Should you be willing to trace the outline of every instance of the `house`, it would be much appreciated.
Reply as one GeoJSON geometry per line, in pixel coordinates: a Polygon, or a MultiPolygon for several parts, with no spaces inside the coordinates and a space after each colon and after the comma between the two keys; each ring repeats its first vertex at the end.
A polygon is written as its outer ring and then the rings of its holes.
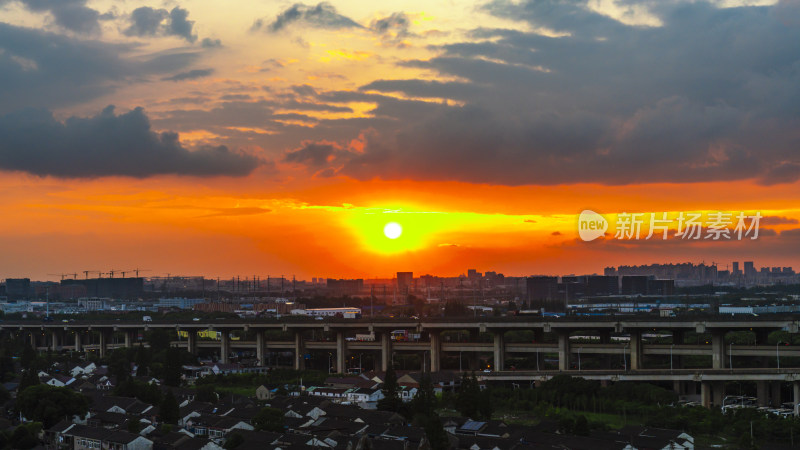
{"type": "Polygon", "coordinates": [[[247,430],[251,431],[255,428],[245,421],[234,417],[217,416],[215,415],[202,414],[199,416],[189,418],[185,425],[186,429],[197,436],[206,436],[210,439],[222,439],[234,430],[247,430]]]}
{"type": "Polygon", "coordinates": [[[142,436],[124,431],[114,430],[110,430],[103,428],[98,428],[81,425],[75,425],[61,433],[62,436],[68,437],[72,444],[73,450],[91,450],[102,449],[125,450],[153,450],[153,442],[142,436]]]}
{"type": "Polygon", "coordinates": [[[261,384],[256,390],[256,398],[261,401],[270,400],[275,397],[275,389],[271,390],[265,386],[261,384]]]}
{"type": "Polygon", "coordinates": [[[97,368],[94,362],[86,362],[84,363],[78,364],[72,367],[69,372],[72,377],[78,377],[84,375],[89,375],[93,373],[97,368]]]}
{"type": "Polygon", "coordinates": [[[403,402],[410,402],[416,395],[418,388],[416,387],[401,386],[400,397],[403,402]]]}
{"type": "Polygon", "coordinates": [[[346,400],[352,404],[356,404],[365,409],[374,409],[377,405],[378,401],[385,397],[380,389],[368,388],[357,388],[349,390],[346,394],[346,400]]]}
{"type": "Polygon", "coordinates": [[[45,377],[39,380],[41,383],[57,387],[64,387],[69,385],[75,382],[75,378],[63,375],[58,375],[51,377],[45,377]]]}
{"type": "Polygon", "coordinates": [[[214,363],[210,368],[212,373],[216,375],[224,374],[232,374],[243,373],[241,364],[229,363],[214,363]]]}
{"type": "Polygon", "coordinates": [[[309,387],[306,391],[308,395],[318,397],[323,397],[328,398],[334,401],[340,402],[346,399],[346,395],[350,388],[338,388],[320,387],[312,386],[314,387],[309,387]]]}

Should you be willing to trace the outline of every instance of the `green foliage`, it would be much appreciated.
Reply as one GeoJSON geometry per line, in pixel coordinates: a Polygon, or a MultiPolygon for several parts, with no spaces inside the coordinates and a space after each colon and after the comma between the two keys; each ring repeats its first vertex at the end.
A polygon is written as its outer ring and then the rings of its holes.
{"type": "Polygon", "coordinates": [[[211,403],[217,403],[219,398],[216,392],[215,386],[210,384],[206,384],[197,386],[196,390],[195,399],[197,401],[211,403]]]}
{"type": "Polygon", "coordinates": [[[383,398],[378,401],[377,406],[379,410],[398,412],[402,405],[402,400],[400,397],[400,388],[397,382],[396,374],[393,368],[391,366],[386,372],[382,390],[383,398]]]}
{"type": "Polygon", "coordinates": [[[465,417],[476,419],[490,419],[494,409],[489,391],[481,391],[480,386],[474,373],[470,375],[462,374],[461,385],[454,402],[457,410],[465,417]]]}
{"type": "Polygon", "coordinates": [[[304,385],[322,385],[328,376],[327,372],[312,370],[273,369],[267,374],[258,374],[254,373],[242,374],[211,375],[200,378],[195,381],[196,386],[209,385],[213,385],[221,390],[225,387],[246,387],[250,388],[256,386],[264,385],[270,388],[281,387],[284,385],[299,385],[302,378],[304,385]]]}
{"type": "Polygon", "coordinates": [[[33,448],[41,444],[37,436],[41,432],[42,424],[37,422],[30,422],[32,423],[21,424],[15,428],[8,440],[8,446],[11,448],[24,450],[33,448]]]}
{"type": "Polygon", "coordinates": [[[171,390],[168,390],[159,406],[159,416],[162,423],[176,425],[180,418],[179,405],[171,390]]]}
{"type": "Polygon", "coordinates": [[[234,449],[236,448],[244,442],[244,439],[241,434],[234,432],[229,435],[224,444],[223,448],[227,450],[234,449]]]}
{"type": "Polygon", "coordinates": [[[426,416],[431,416],[435,411],[437,404],[437,399],[434,392],[433,386],[430,377],[427,373],[422,375],[417,393],[410,403],[410,413],[412,417],[419,415],[426,416]]]}
{"type": "Polygon", "coordinates": [[[261,431],[284,432],[284,413],[280,409],[269,407],[263,407],[253,419],[253,425],[257,431],[261,431]]]}
{"type": "Polygon", "coordinates": [[[82,416],[88,412],[88,401],[86,397],[67,388],[40,384],[26,388],[17,395],[16,407],[27,419],[42,422],[45,428],[49,428],[64,418],[75,415],[82,416]]]}
{"type": "Polygon", "coordinates": [[[138,381],[132,378],[129,378],[117,385],[114,391],[115,395],[126,397],[134,397],[145,403],[156,405],[160,403],[163,399],[162,393],[158,385],[138,381]]]}

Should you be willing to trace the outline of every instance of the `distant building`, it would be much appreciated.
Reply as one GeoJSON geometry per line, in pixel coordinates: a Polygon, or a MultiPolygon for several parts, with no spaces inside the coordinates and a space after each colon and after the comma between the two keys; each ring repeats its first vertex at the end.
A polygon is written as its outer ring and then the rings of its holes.
{"type": "Polygon", "coordinates": [[[653,277],[641,275],[628,275],[626,276],[622,276],[621,281],[621,293],[624,295],[648,295],[648,280],[653,277]]]}
{"type": "Polygon", "coordinates": [[[144,292],[144,287],[143,278],[137,277],[131,278],[105,278],[83,279],[66,279],[61,281],[62,287],[73,285],[77,285],[84,286],[87,297],[101,297],[130,299],[135,298],[140,298],[144,292]]]}
{"type": "Polygon", "coordinates": [[[731,275],[735,277],[743,275],[739,267],[739,262],[733,262],[732,265],[732,271],[731,275]]]}
{"type": "Polygon", "coordinates": [[[6,287],[6,295],[11,298],[25,298],[31,295],[31,284],[29,278],[22,278],[16,279],[12,278],[8,278],[5,283],[6,287]]]}
{"type": "Polygon", "coordinates": [[[619,278],[616,276],[605,276],[593,275],[586,277],[587,291],[587,296],[600,296],[615,295],[619,294],[619,278]]]}
{"type": "Polygon", "coordinates": [[[335,293],[340,295],[357,294],[363,290],[364,284],[364,279],[335,279],[327,278],[327,288],[335,293]]]}
{"type": "Polygon", "coordinates": [[[161,308],[169,308],[188,309],[192,309],[195,305],[206,302],[204,298],[161,298],[155,306],[161,308]]]}
{"type": "Polygon", "coordinates": [[[559,301],[558,296],[558,278],[553,276],[533,276],[527,278],[527,294],[532,309],[543,309],[547,311],[562,312],[566,310],[566,302],[559,301]]]}
{"type": "Polygon", "coordinates": [[[413,287],[413,272],[397,272],[397,290],[399,294],[405,294],[410,293],[413,287]]]}
{"type": "Polygon", "coordinates": [[[757,272],[754,266],[754,262],[752,261],[745,261],[744,264],[744,276],[748,279],[752,279],[756,278],[757,274],[757,272]]]}

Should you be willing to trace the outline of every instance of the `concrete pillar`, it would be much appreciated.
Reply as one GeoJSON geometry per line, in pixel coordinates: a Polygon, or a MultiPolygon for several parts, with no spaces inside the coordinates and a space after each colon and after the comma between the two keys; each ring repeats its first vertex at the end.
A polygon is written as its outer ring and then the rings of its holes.
{"type": "Polygon", "coordinates": [[[793,390],[793,414],[796,416],[800,415],[800,411],[798,409],[798,405],[800,402],[800,383],[796,382],[792,382],[793,390]]]}
{"type": "Polygon", "coordinates": [[[439,372],[440,370],[441,358],[440,360],[441,348],[441,339],[440,334],[437,330],[436,332],[433,331],[429,333],[430,335],[430,342],[431,346],[430,351],[430,372],[439,372]]]}
{"type": "Polygon", "coordinates": [[[684,338],[685,334],[684,330],[680,329],[673,329],[672,332],[672,344],[677,345],[685,344],[684,343],[684,338]]]}
{"type": "Polygon", "coordinates": [[[295,347],[294,370],[303,370],[305,367],[304,352],[305,354],[303,337],[301,331],[296,331],[294,336],[295,338],[295,347]]]}
{"type": "Polygon", "coordinates": [[[757,393],[757,403],[758,407],[765,407],[769,406],[768,383],[767,381],[756,381],[757,393]]]}
{"type": "Polygon", "coordinates": [[[60,343],[60,337],[59,332],[58,332],[54,330],[52,331],[51,332],[51,345],[50,347],[52,351],[58,351],[58,350],[60,343]]]}
{"type": "Polygon", "coordinates": [[[219,361],[224,364],[229,363],[230,345],[230,330],[224,329],[226,330],[219,330],[220,338],[220,357],[219,361]]]}
{"type": "Polygon", "coordinates": [[[706,381],[701,381],[701,402],[703,407],[707,408],[711,408],[711,387],[710,382],[706,381]]]}
{"type": "Polygon", "coordinates": [[[494,334],[494,343],[493,350],[494,360],[494,364],[493,371],[500,371],[504,370],[505,365],[504,360],[505,347],[504,342],[504,331],[500,330],[496,330],[494,334]]]}
{"type": "Polygon", "coordinates": [[[773,408],[780,408],[782,403],[781,392],[781,381],[772,381],[771,384],[771,404],[773,408]]]}
{"type": "Polygon", "coordinates": [[[104,358],[106,356],[107,352],[108,341],[110,340],[111,332],[104,330],[99,330],[99,354],[100,358],[104,358]]]}
{"type": "Polygon", "coordinates": [[[631,370],[636,370],[643,369],[643,356],[642,345],[641,330],[631,330],[629,334],[630,334],[630,366],[631,370]]]}
{"type": "Polygon", "coordinates": [[[602,344],[610,344],[611,342],[611,331],[609,330],[599,330],[599,343],[602,344]]]}
{"type": "Polygon", "coordinates": [[[38,349],[38,345],[37,334],[36,332],[30,332],[30,344],[33,349],[36,350],[38,349]]]}
{"type": "Polygon", "coordinates": [[[74,330],[75,346],[75,351],[78,352],[82,352],[83,350],[82,337],[81,330],[74,330]]]}
{"type": "Polygon", "coordinates": [[[674,393],[680,396],[684,394],[683,387],[683,382],[680,380],[674,380],[673,383],[673,389],[674,393]]]}
{"type": "Polygon", "coordinates": [[[124,333],[124,344],[125,348],[131,348],[133,345],[133,338],[131,330],[125,330],[124,333]]]}
{"type": "Polygon", "coordinates": [[[389,332],[384,331],[380,333],[381,345],[381,371],[386,372],[392,363],[392,348],[390,336],[389,332]]]}
{"type": "Polygon", "coordinates": [[[723,403],[724,395],[724,382],[718,381],[713,383],[713,405],[721,407],[723,403]]]}
{"type": "Polygon", "coordinates": [[[569,331],[559,331],[558,334],[558,362],[560,371],[565,371],[569,370],[570,366],[570,350],[569,331]]]}
{"type": "Polygon", "coordinates": [[[725,332],[721,330],[712,330],[712,369],[724,369],[726,364],[726,359],[724,338],[725,332]]]}
{"type": "Polygon", "coordinates": [[[341,331],[337,331],[336,334],[336,373],[346,373],[346,350],[344,333],[341,331]]]}
{"type": "Polygon", "coordinates": [[[265,354],[265,343],[266,345],[265,332],[262,330],[256,330],[256,356],[259,366],[263,366],[266,365],[265,354]]]}
{"type": "Polygon", "coordinates": [[[187,329],[187,351],[195,356],[197,353],[197,333],[195,329],[187,329]]]}

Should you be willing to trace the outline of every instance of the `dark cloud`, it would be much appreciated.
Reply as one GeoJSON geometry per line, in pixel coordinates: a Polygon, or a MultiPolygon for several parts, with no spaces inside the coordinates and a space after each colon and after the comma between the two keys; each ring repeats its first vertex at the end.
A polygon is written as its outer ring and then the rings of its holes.
{"type": "MultiPolygon", "coordinates": [[[[569,34],[554,38],[532,32],[490,29],[472,30],[470,41],[440,46],[438,55],[428,60],[406,61],[401,65],[427,69],[454,81],[378,80],[363,86],[360,93],[316,93],[322,102],[360,98],[375,102],[364,153],[350,152],[336,159],[339,174],[360,178],[452,180],[510,185],[591,182],[614,184],[653,182],[692,182],[751,179],[767,184],[800,180],[800,135],[800,45],[800,27],[786,24],[776,13],[778,6],[719,8],[707,2],[650,2],[651,11],[664,23],[659,27],[629,26],[589,10],[585,1],[495,1],[486,8],[492,14],[569,34]],[[449,103],[394,99],[379,94],[402,93],[405,98],[447,98],[449,103]]],[[[333,122],[321,121],[319,126],[334,126],[333,122]]]]}
{"type": "Polygon", "coordinates": [[[319,167],[328,163],[336,154],[340,153],[340,149],[334,145],[325,143],[306,142],[301,148],[291,151],[285,155],[285,162],[298,163],[312,167],[319,167]]]}
{"type": "Polygon", "coordinates": [[[222,47],[222,43],[220,39],[204,38],[203,38],[201,42],[201,46],[204,48],[217,48],[222,47]]]}
{"type": "Polygon", "coordinates": [[[268,213],[272,211],[266,208],[256,207],[238,207],[236,208],[216,208],[213,213],[207,214],[201,217],[234,217],[254,215],[258,215],[268,213]]]}
{"type": "Polygon", "coordinates": [[[28,107],[51,109],[85,102],[113,92],[126,84],[146,80],[152,75],[161,76],[183,70],[197,59],[199,52],[166,52],[155,55],[135,55],[136,46],[132,44],[114,44],[74,38],[33,29],[0,23],[0,114],[28,107]]]}
{"type": "MultiPolygon", "coordinates": [[[[125,34],[130,36],[147,37],[165,35],[171,35],[180,37],[192,43],[196,41],[197,37],[193,32],[194,21],[188,20],[189,11],[185,9],[175,6],[172,10],[160,9],[145,6],[135,9],[131,14],[129,27],[125,30],[125,34]]],[[[209,39],[204,39],[202,44],[207,47],[221,44],[219,40],[214,41],[209,39]]]]}
{"type": "Polygon", "coordinates": [[[797,219],[781,216],[765,216],[760,219],[760,224],[765,225],[775,225],[792,224],[796,224],[800,223],[797,219]]]}
{"type": "Polygon", "coordinates": [[[247,175],[262,163],[255,157],[234,152],[223,146],[214,147],[206,146],[190,150],[181,145],[178,134],[170,132],[156,133],[151,128],[149,120],[141,107],[116,116],[113,106],[109,106],[96,116],[86,118],[72,117],[63,122],[57,121],[48,110],[24,110],[0,117],[0,170],[22,171],[41,176],[49,175],[68,178],[114,176],[145,177],[162,174],[201,176],[212,176],[216,175],[239,176],[247,175]]]}
{"type": "Polygon", "coordinates": [[[415,36],[409,30],[411,23],[410,19],[404,12],[397,12],[386,17],[379,19],[373,21],[370,26],[370,30],[381,35],[384,39],[389,41],[398,42],[408,37],[415,36]]]}
{"type": "MultiPolygon", "coordinates": [[[[28,10],[35,12],[48,12],[52,17],[54,23],[60,27],[73,32],[88,34],[100,32],[100,20],[105,20],[113,17],[113,15],[101,14],[96,10],[86,6],[86,0],[19,0],[28,10]]],[[[11,0],[0,0],[0,6],[11,2],[11,0]]]]}
{"type": "Polygon", "coordinates": [[[271,32],[277,32],[296,22],[301,22],[316,28],[332,29],[349,28],[362,28],[362,26],[346,16],[339,14],[334,6],[327,2],[321,2],[314,6],[308,6],[301,3],[296,3],[282,12],[270,23],[266,26],[264,19],[260,19],[256,20],[251,28],[253,31],[264,28],[271,32]]]}
{"type": "Polygon", "coordinates": [[[181,81],[195,79],[204,77],[209,76],[214,73],[214,69],[209,68],[207,69],[196,69],[185,72],[183,72],[167,77],[162,78],[163,81],[181,81]]]}

